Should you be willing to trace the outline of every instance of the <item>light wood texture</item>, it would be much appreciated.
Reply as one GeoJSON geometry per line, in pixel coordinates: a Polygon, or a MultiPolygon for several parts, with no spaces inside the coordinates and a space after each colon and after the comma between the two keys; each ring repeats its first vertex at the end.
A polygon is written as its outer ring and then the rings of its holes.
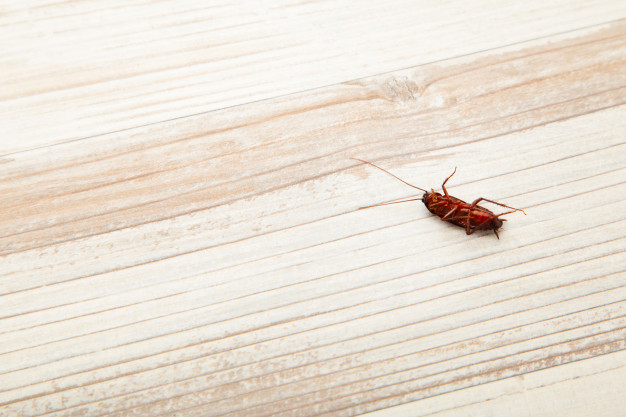
{"type": "Polygon", "coordinates": [[[458,0],[437,4],[428,1],[398,0],[391,2],[376,0],[354,2],[347,0],[210,2],[206,4],[193,0],[128,2],[120,0],[73,2],[42,0],[2,1],[0,7],[0,47],[1,51],[0,130],[4,134],[0,154],[108,133],[315,88],[521,42],[604,23],[626,17],[626,5],[621,1],[528,0],[524,2],[479,0],[470,2],[458,0]]]}
{"type": "Polygon", "coordinates": [[[351,416],[366,413],[373,417],[498,415],[517,416],[620,416],[625,373],[626,321],[625,229],[626,225],[626,4],[617,2],[449,2],[436,7],[414,2],[306,2],[201,6],[196,2],[26,2],[0,7],[4,89],[0,97],[0,361],[0,414],[4,416],[351,416]],[[419,201],[362,210],[358,207],[413,197],[416,190],[350,157],[373,161],[419,187],[438,188],[455,166],[459,169],[447,186],[451,194],[470,201],[481,195],[528,211],[509,215],[498,240],[488,232],[471,235],[430,215],[419,201]]]}

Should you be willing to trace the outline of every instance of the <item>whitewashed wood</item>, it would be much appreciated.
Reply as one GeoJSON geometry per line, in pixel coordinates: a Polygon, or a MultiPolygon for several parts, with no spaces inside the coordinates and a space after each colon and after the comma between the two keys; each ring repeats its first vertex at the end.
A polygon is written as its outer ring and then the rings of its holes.
{"type": "Polygon", "coordinates": [[[354,415],[371,411],[453,415],[504,410],[522,401],[528,409],[551,410],[547,394],[559,395],[560,409],[601,410],[607,415],[618,415],[614,386],[623,386],[623,372],[617,365],[625,348],[626,276],[624,266],[626,85],[626,24],[620,22],[261,102],[10,155],[0,167],[0,306],[0,409],[3,415],[39,416],[166,415],[354,415]],[[498,242],[493,235],[471,235],[428,215],[421,203],[357,210],[361,206],[412,196],[413,190],[380,172],[349,159],[351,155],[375,161],[419,186],[436,188],[455,166],[460,167],[448,190],[466,200],[481,195],[527,209],[528,215],[510,215],[498,242]],[[610,402],[602,409],[590,402],[567,402],[567,391],[584,389],[587,380],[595,393],[610,402]],[[521,379],[532,392],[518,395],[521,379]]]}
{"type": "Polygon", "coordinates": [[[623,390],[619,383],[626,378],[624,363],[625,352],[618,352],[539,371],[524,375],[445,394],[445,398],[437,397],[422,401],[368,413],[368,417],[414,416],[424,415],[441,417],[486,415],[529,416],[546,416],[565,415],[574,417],[599,416],[614,416],[623,414],[623,390]]]}
{"type": "Polygon", "coordinates": [[[626,18],[626,4],[622,1],[524,1],[456,1],[441,3],[401,0],[388,1],[368,0],[358,2],[333,0],[261,2],[252,0],[220,3],[189,0],[132,2],[116,0],[79,2],[26,1],[0,1],[0,78],[3,82],[0,91],[0,155],[98,135],[347,81],[525,41],[626,18]]]}

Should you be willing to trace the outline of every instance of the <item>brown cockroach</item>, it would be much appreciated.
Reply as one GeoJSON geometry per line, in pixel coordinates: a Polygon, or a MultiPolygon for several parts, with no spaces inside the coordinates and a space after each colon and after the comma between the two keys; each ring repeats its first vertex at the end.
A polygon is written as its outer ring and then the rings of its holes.
{"type": "Polygon", "coordinates": [[[481,197],[473,201],[471,204],[455,197],[449,195],[445,186],[448,181],[456,172],[456,167],[450,176],[446,178],[442,185],[443,195],[434,191],[432,188],[430,192],[426,190],[411,184],[405,181],[388,171],[370,162],[356,158],[351,158],[370,165],[383,171],[404,183],[414,188],[424,191],[423,197],[421,197],[363,207],[361,209],[385,205],[421,200],[429,211],[439,217],[442,221],[446,221],[458,226],[465,228],[466,234],[470,235],[478,230],[493,230],[499,240],[498,230],[506,220],[499,217],[511,213],[518,211],[522,211],[526,216],[524,210],[515,208],[481,197]],[[477,204],[482,201],[486,201],[513,210],[496,215],[488,209],[477,204]]]}

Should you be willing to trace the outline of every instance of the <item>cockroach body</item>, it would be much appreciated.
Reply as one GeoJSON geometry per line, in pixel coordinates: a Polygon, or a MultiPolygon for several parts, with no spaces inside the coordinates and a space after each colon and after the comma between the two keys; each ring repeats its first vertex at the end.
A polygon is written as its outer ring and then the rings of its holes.
{"type": "Polygon", "coordinates": [[[450,176],[446,178],[442,185],[443,195],[437,192],[433,188],[429,191],[413,185],[405,181],[386,170],[370,162],[355,158],[351,158],[370,165],[383,171],[404,183],[414,188],[424,191],[423,197],[399,201],[379,204],[361,208],[366,208],[412,201],[421,200],[429,211],[439,217],[442,221],[446,221],[455,225],[465,228],[466,234],[470,235],[478,230],[493,230],[499,240],[498,230],[506,220],[499,217],[517,211],[521,211],[526,214],[522,209],[517,209],[482,197],[474,200],[471,204],[455,197],[449,195],[445,186],[448,181],[456,172],[456,168],[450,176]],[[477,204],[482,201],[486,201],[512,210],[504,213],[497,215],[488,209],[477,204]]]}

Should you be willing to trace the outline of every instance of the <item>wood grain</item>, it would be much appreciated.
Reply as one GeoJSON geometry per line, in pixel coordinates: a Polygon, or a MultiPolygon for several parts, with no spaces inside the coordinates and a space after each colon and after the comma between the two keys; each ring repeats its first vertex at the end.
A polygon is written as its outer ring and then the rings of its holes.
{"type": "Polygon", "coordinates": [[[595,25],[626,17],[626,5],[620,1],[525,1],[523,7],[516,1],[451,1],[435,5],[427,1],[395,0],[391,2],[376,0],[360,1],[357,7],[349,0],[279,1],[268,3],[248,0],[231,4],[214,2],[200,3],[194,0],[129,2],[120,0],[73,2],[29,0],[0,3],[0,48],[2,52],[0,71],[3,87],[0,92],[0,129],[6,139],[1,142],[0,155],[112,132],[311,89],[414,66],[595,25]]]}
{"type": "MultiPolygon", "coordinates": [[[[428,46],[407,61],[399,34],[415,23],[416,14],[387,11],[382,3],[370,2],[354,12],[369,19],[332,32],[339,42],[316,55],[288,49],[285,35],[275,47],[284,71],[307,56],[328,66],[328,74],[314,74],[313,64],[292,81],[278,70],[266,79],[260,74],[273,57],[253,52],[268,47],[263,37],[237,59],[256,62],[230,78],[198,59],[198,75],[178,70],[166,102],[140,92],[165,66],[187,61],[196,49],[176,51],[180,39],[204,47],[191,29],[213,12],[233,26],[225,31],[245,45],[259,33],[237,25],[268,29],[273,19],[316,25],[315,15],[332,6],[324,2],[281,4],[262,25],[224,5],[195,10],[192,2],[181,4],[180,13],[168,13],[171,3],[149,1],[130,5],[120,2],[102,10],[93,3],[48,3],[3,13],[4,25],[24,29],[28,17],[49,25],[66,23],[69,39],[86,36],[65,63],[82,75],[54,67],[51,78],[25,87],[31,73],[16,71],[23,52],[16,47],[7,52],[12,87],[4,92],[2,114],[14,114],[7,127],[14,133],[39,106],[51,106],[54,119],[98,89],[117,105],[90,104],[76,119],[61,119],[43,136],[43,123],[26,130],[18,142],[3,142],[0,179],[0,414],[10,416],[350,416],[371,412],[373,417],[396,415],[619,415],[626,337],[625,211],[626,25],[621,2],[581,3],[525,43],[523,35],[561,5],[529,4],[513,29],[506,17],[480,26],[460,50],[451,40],[464,26],[456,20],[464,13],[493,21],[483,8],[424,12],[421,39],[441,33],[451,42],[428,46]],[[433,218],[419,202],[362,210],[358,207],[412,197],[414,190],[351,157],[373,161],[421,188],[437,188],[456,165],[458,170],[447,189],[466,201],[481,196],[526,209],[528,215],[510,214],[498,241],[492,233],[466,236],[463,230],[433,218]],[[342,72],[343,52],[383,9],[381,28],[394,27],[375,63],[358,47],[351,58],[355,67],[342,72]],[[123,53],[105,70],[79,68],[80,51],[95,44],[114,46],[123,53]],[[179,37],[167,41],[163,54],[135,64],[130,60],[155,33],[168,39],[167,25],[179,37]],[[223,80],[224,97],[200,88],[186,101],[183,88],[213,77],[223,80]],[[111,37],[97,40],[97,33],[132,10],[145,12],[145,20],[110,25],[111,37]],[[142,26],[145,32],[134,45],[127,39],[142,26]],[[41,97],[19,110],[16,102],[41,97]]],[[[334,6],[346,14],[353,8],[334,6]]]]}

